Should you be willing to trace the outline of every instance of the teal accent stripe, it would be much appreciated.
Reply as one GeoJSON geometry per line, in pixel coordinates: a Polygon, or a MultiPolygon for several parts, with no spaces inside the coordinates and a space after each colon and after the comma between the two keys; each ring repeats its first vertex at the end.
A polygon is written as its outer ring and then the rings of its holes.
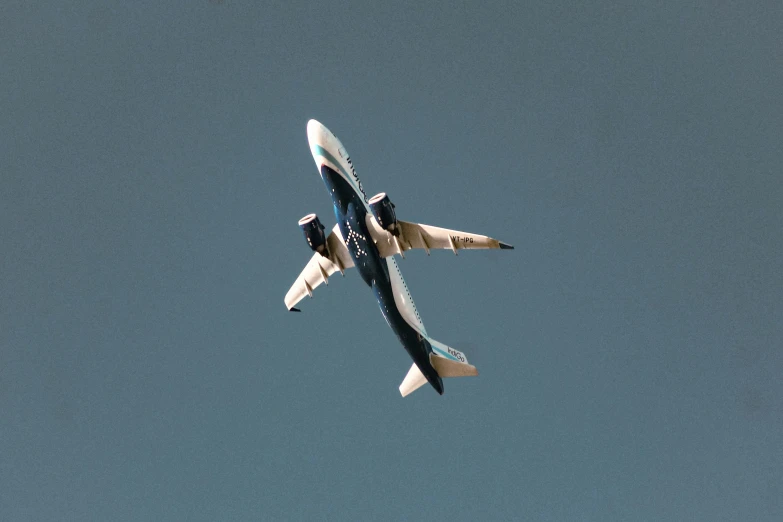
{"type": "Polygon", "coordinates": [[[338,167],[342,173],[352,186],[360,197],[362,193],[352,176],[345,170],[340,162],[332,155],[322,147],[318,145],[315,145],[316,154],[320,155],[324,157],[338,167]]]}
{"type": "Polygon", "coordinates": [[[455,361],[460,362],[458,358],[452,355],[437,348],[434,344],[430,343],[434,351],[435,351],[440,355],[444,356],[444,357],[455,361]]]}

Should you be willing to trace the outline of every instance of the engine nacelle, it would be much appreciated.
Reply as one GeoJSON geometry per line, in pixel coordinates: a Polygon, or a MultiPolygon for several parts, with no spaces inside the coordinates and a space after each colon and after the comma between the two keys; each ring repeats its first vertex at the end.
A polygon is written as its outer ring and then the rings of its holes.
{"type": "Polygon", "coordinates": [[[381,192],[368,200],[371,211],[375,219],[382,228],[395,236],[399,236],[399,229],[396,216],[394,209],[395,207],[385,192],[381,192]]]}
{"type": "Polygon", "coordinates": [[[316,214],[314,213],[301,218],[298,223],[304,234],[306,241],[311,249],[325,257],[329,257],[328,246],[326,240],[325,229],[316,214]]]}

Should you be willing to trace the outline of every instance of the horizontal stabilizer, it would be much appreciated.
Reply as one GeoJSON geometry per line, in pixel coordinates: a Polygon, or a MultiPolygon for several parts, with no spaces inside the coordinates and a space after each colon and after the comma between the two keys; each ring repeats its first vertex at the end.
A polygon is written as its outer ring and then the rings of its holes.
{"type": "Polygon", "coordinates": [[[403,382],[399,387],[400,394],[404,397],[408,395],[419,388],[427,382],[426,378],[415,363],[411,367],[403,382]]]}

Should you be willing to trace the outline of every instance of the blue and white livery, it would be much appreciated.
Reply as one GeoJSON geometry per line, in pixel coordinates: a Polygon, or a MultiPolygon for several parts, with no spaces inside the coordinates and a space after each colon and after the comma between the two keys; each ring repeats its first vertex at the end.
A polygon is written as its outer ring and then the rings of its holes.
{"type": "Polygon", "coordinates": [[[309,214],[298,222],[314,255],[284,298],[288,310],[300,311],[295,307],[306,294],[312,297],[314,289],[323,283],[328,285],[329,277],[337,271],[344,275],[346,269],[356,267],[363,280],[372,288],[384,317],[412,359],[414,363],[398,389],[404,398],[427,382],[441,395],[444,391],[442,377],[477,376],[477,369],[468,362],[464,354],[429,337],[394,256],[404,257],[409,249],[423,249],[429,255],[431,249],[450,249],[456,254],[461,249],[510,249],[514,247],[485,236],[398,220],[392,202],[384,192],[368,198],[347,151],[334,134],[316,120],[309,120],[307,127],[309,145],[318,170],[332,198],[337,223],[328,235],[316,214],[309,214]]]}

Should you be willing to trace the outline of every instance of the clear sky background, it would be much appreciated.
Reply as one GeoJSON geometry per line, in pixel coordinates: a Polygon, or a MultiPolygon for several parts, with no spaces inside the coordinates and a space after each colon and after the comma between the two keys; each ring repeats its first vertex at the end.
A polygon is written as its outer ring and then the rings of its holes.
{"type": "Polygon", "coordinates": [[[34,2],[8,0],[0,8],[0,520],[252,520],[783,520],[783,170],[783,9],[780,2],[364,2],[323,3],[238,1],[34,2]],[[411,364],[357,273],[346,273],[291,315],[282,301],[310,255],[296,220],[313,211],[331,228],[334,212],[308,149],[305,123],[314,117],[342,139],[369,194],[388,191],[402,219],[487,234],[515,245],[515,251],[410,253],[400,264],[431,336],[465,351],[482,373],[477,379],[448,379],[441,398],[429,386],[402,400],[397,388],[411,364]]]}

